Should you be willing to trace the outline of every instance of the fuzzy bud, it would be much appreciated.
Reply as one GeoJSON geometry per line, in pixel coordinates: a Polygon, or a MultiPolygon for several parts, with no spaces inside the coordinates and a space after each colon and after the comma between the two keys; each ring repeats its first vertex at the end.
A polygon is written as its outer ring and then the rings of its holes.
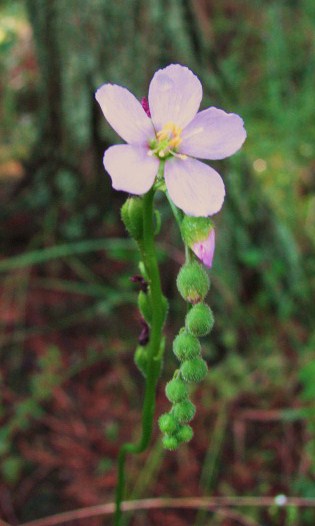
{"type": "Polygon", "coordinates": [[[179,442],[175,436],[173,436],[165,435],[162,440],[163,445],[165,449],[172,450],[170,451],[176,450],[179,445],[179,442]]]}
{"type": "Polygon", "coordinates": [[[186,245],[188,245],[198,258],[202,261],[204,265],[210,268],[212,265],[215,247],[215,233],[212,221],[207,217],[197,217],[185,216],[181,225],[181,230],[183,239],[186,245]]]}
{"type": "Polygon", "coordinates": [[[193,437],[193,430],[190,425],[183,425],[182,427],[181,425],[176,433],[176,437],[179,442],[189,442],[193,437]]]}
{"type": "Polygon", "coordinates": [[[198,357],[199,358],[194,358],[186,361],[182,363],[180,371],[184,380],[188,382],[193,382],[197,383],[203,380],[207,373],[208,368],[206,363],[203,359],[198,357]]]}
{"type": "Polygon", "coordinates": [[[129,234],[137,241],[141,241],[143,234],[143,199],[140,197],[129,197],[123,205],[121,209],[121,217],[129,234]]]}
{"type": "Polygon", "coordinates": [[[179,377],[177,377],[168,382],[165,389],[166,396],[171,403],[175,403],[180,402],[184,400],[188,397],[188,391],[186,383],[179,377]]]}
{"type": "Polygon", "coordinates": [[[173,408],[172,409],[172,413],[177,421],[180,423],[184,423],[189,422],[193,419],[194,416],[196,411],[195,405],[188,399],[181,402],[174,404],[173,408]]]}
{"type": "Polygon", "coordinates": [[[176,337],[173,343],[173,351],[177,358],[181,361],[187,360],[196,357],[200,355],[201,351],[201,346],[198,340],[194,335],[189,333],[185,330],[182,330],[176,337]]]}
{"type": "Polygon", "coordinates": [[[165,413],[160,416],[160,417],[158,421],[159,427],[161,431],[162,432],[166,434],[171,435],[175,433],[177,431],[178,427],[178,423],[175,418],[171,413],[165,413]]]}
{"type": "Polygon", "coordinates": [[[181,269],[177,277],[177,287],[180,293],[185,300],[193,304],[197,303],[203,300],[207,294],[209,290],[210,285],[210,281],[207,273],[203,267],[197,262],[193,261],[185,264],[181,269]]]}
{"type": "Polygon", "coordinates": [[[214,323],[214,319],[213,314],[211,310],[207,304],[203,303],[198,303],[192,307],[189,311],[186,316],[185,323],[186,328],[190,333],[196,337],[201,337],[206,335],[210,332],[213,327],[214,323]]]}

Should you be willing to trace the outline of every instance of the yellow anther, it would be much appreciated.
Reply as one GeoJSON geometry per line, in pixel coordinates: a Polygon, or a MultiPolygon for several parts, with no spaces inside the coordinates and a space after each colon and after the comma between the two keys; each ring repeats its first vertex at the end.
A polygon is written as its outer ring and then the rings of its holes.
{"type": "Polygon", "coordinates": [[[174,148],[178,147],[179,145],[182,141],[183,140],[179,137],[181,136],[174,136],[169,142],[169,147],[174,148]]]}
{"type": "MultiPolygon", "coordinates": [[[[168,122],[156,135],[159,142],[162,143],[163,141],[163,146],[161,145],[164,150],[165,148],[169,151],[178,147],[182,140],[180,136],[181,136],[182,129],[173,122],[168,122]],[[167,144],[164,144],[166,140],[167,144]]],[[[161,151],[159,155],[165,155],[165,152],[161,151]]]]}

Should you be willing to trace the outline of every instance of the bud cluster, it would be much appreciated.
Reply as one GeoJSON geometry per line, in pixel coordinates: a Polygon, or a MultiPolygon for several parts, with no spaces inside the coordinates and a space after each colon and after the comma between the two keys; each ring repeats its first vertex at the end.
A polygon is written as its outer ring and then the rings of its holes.
{"type": "Polygon", "coordinates": [[[201,345],[198,338],[205,336],[212,330],[214,322],[212,311],[204,301],[210,287],[210,282],[207,272],[196,260],[182,266],[177,278],[177,287],[183,298],[192,305],[185,318],[185,326],[180,330],[173,343],[173,351],[180,364],[180,368],[176,371],[175,376],[166,386],[166,396],[172,404],[170,412],[162,415],[159,420],[160,430],[164,433],[163,444],[166,449],[175,450],[180,443],[190,441],[193,435],[193,430],[188,424],[193,418],[195,414],[195,405],[190,401],[187,383],[199,383],[205,378],[208,368],[201,355],[201,345]]]}

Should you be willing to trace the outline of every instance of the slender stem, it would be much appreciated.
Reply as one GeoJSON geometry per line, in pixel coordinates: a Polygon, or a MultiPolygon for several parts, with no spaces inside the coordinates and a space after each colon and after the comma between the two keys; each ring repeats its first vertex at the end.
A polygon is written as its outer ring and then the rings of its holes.
{"type": "Polygon", "coordinates": [[[120,526],[121,522],[121,503],[124,497],[125,477],[125,468],[126,454],[131,453],[137,454],[143,452],[147,447],[151,438],[153,426],[153,422],[155,407],[155,394],[157,381],[160,373],[162,354],[161,350],[162,342],[162,332],[166,311],[161,288],[160,277],[154,240],[154,227],[153,206],[154,190],[152,189],[143,197],[143,240],[141,244],[143,261],[149,280],[150,287],[148,292],[152,310],[152,320],[150,328],[150,340],[147,349],[148,360],[144,399],[142,411],[142,433],[138,443],[125,443],[121,448],[118,457],[118,480],[116,494],[115,526],[120,526]]]}

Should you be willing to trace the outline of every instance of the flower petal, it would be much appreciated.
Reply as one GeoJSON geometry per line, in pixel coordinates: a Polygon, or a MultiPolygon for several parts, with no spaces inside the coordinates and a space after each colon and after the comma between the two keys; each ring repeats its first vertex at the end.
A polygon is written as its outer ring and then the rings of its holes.
{"type": "Polygon", "coordinates": [[[159,162],[157,158],[148,155],[146,148],[140,146],[128,145],[116,145],[111,147],[105,151],[103,162],[105,168],[109,174],[112,180],[112,184],[114,189],[123,191],[138,195],[146,193],[152,186],[159,167],[159,162]]]}
{"type": "Polygon", "coordinates": [[[213,169],[200,161],[193,159],[189,159],[183,160],[174,158],[165,163],[165,180],[168,192],[175,205],[182,209],[187,215],[196,216],[209,216],[218,212],[221,208],[224,200],[225,192],[224,184],[220,175],[213,169]]]}
{"type": "Polygon", "coordinates": [[[195,254],[203,263],[203,264],[211,269],[213,260],[215,248],[215,232],[214,227],[210,232],[208,236],[205,240],[197,242],[192,246],[192,250],[195,254]]]}
{"type": "Polygon", "coordinates": [[[182,132],[182,142],[179,149],[182,153],[203,159],[207,159],[211,160],[222,159],[235,153],[242,145],[246,137],[243,120],[237,114],[227,113],[220,109],[213,107],[207,109],[198,113],[195,117],[182,132]]]}
{"type": "Polygon", "coordinates": [[[182,128],[188,124],[193,119],[197,112],[202,98],[202,87],[198,78],[186,67],[177,64],[173,64],[156,72],[150,84],[149,91],[149,104],[152,120],[157,131],[161,130],[166,123],[173,122],[178,126],[182,128]]]}
{"type": "Polygon", "coordinates": [[[150,139],[154,138],[155,135],[152,123],[150,119],[139,102],[134,95],[125,88],[117,85],[105,84],[97,90],[95,95],[96,99],[100,105],[105,117],[114,130],[128,143],[133,144],[145,144],[150,139]]]}

